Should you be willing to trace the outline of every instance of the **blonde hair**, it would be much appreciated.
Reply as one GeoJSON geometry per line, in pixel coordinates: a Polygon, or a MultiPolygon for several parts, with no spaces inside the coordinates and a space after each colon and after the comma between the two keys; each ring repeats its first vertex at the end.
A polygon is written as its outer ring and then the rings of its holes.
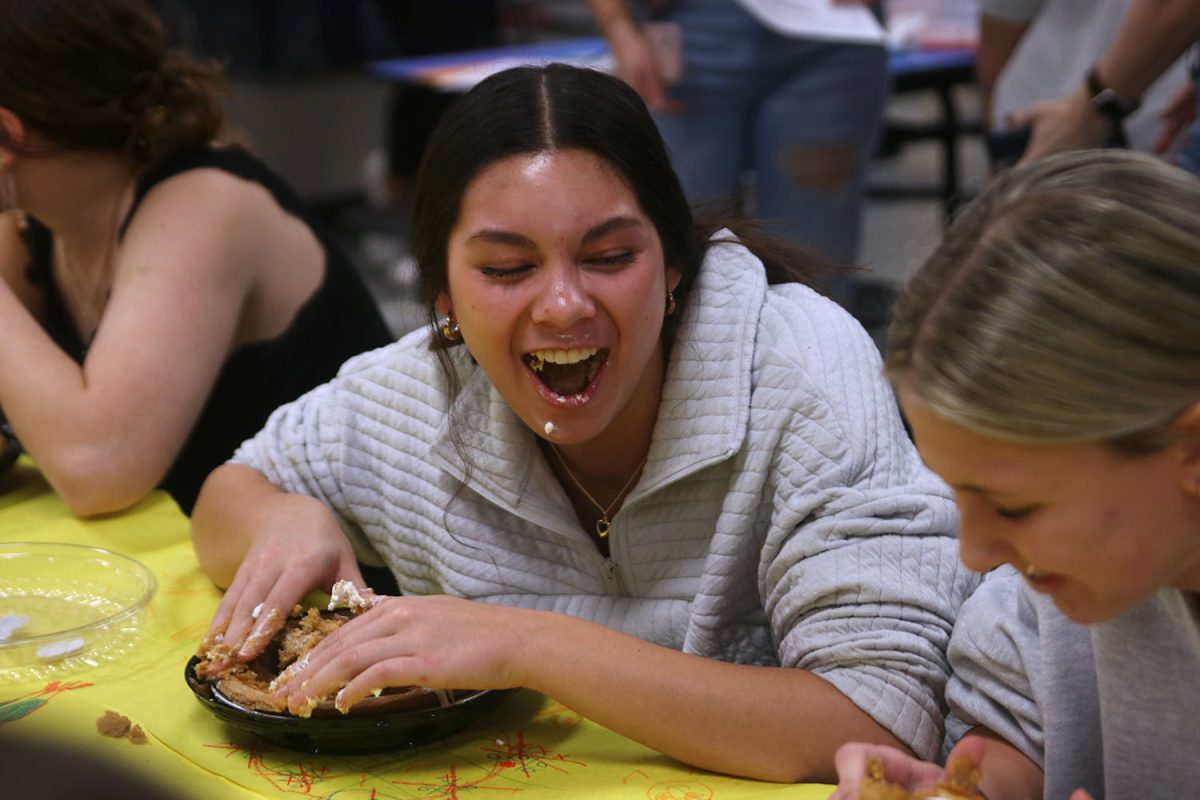
{"type": "Polygon", "coordinates": [[[919,396],[941,418],[986,435],[1023,442],[1108,441],[1128,452],[1150,452],[1163,446],[1165,429],[1172,419],[1200,398],[1200,180],[1146,155],[1099,149],[1061,155],[1018,168],[996,179],[954,222],[941,245],[906,285],[894,311],[886,363],[889,375],[919,396]]]}

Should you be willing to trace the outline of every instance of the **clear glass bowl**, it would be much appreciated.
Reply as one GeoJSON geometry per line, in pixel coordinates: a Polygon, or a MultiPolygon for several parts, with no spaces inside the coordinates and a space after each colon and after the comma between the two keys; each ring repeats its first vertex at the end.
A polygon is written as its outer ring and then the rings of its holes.
{"type": "Polygon", "coordinates": [[[143,611],[153,596],[157,582],[149,569],[135,559],[101,548],[74,544],[29,542],[0,544],[0,685],[13,681],[57,679],[112,660],[130,651],[137,642],[143,611]]]}

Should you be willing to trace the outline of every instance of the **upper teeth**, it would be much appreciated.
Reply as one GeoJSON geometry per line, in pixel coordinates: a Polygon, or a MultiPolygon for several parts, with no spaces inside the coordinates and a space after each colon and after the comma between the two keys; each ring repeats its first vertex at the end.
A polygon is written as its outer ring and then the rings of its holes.
{"type": "Polygon", "coordinates": [[[600,351],[596,348],[575,348],[564,350],[544,350],[534,351],[529,354],[531,368],[541,372],[546,362],[563,365],[575,364],[591,358],[600,351]]]}

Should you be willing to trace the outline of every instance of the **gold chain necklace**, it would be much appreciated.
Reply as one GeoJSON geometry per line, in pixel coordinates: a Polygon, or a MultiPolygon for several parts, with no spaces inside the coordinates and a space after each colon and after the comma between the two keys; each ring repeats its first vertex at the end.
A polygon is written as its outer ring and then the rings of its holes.
{"type": "Polygon", "coordinates": [[[570,469],[554,444],[547,443],[568,476],[574,484],[595,507],[602,513],[595,523],[596,535],[603,540],[608,534],[611,527],[609,512],[623,498],[645,466],[648,456],[644,457],[627,481],[610,504],[606,507],[602,506],[588,491],[570,469]]]}
{"type": "Polygon", "coordinates": [[[83,269],[69,252],[60,237],[54,236],[54,248],[65,275],[70,275],[71,280],[63,285],[80,315],[80,334],[86,352],[95,336],[111,289],[107,286],[112,257],[111,248],[104,256],[103,267],[99,272],[95,281],[90,287],[84,286],[80,278],[85,274],[83,269]],[[85,332],[85,327],[91,330],[85,332]]]}
{"type": "Polygon", "coordinates": [[[85,286],[81,280],[86,271],[68,250],[61,236],[54,234],[53,244],[55,256],[62,268],[63,276],[70,275],[70,282],[63,281],[63,285],[81,317],[77,322],[85,354],[89,349],[98,331],[99,325],[111,295],[113,274],[121,212],[126,203],[126,198],[134,189],[132,176],[121,190],[113,204],[104,249],[95,281],[91,286],[85,286]],[[83,331],[84,326],[92,328],[87,332],[83,331]]]}

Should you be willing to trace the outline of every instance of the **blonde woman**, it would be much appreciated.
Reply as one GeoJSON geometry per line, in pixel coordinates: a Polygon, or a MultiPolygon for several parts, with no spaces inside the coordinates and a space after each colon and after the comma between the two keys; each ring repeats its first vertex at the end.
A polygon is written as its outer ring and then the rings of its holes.
{"type": "MultiPolygon", "coordinates": [[[[984,789],[989,799],[1191,797],[1200,783],[1200,602],[1200,182],[1187,173],[1146,156],[1117,151],[1087,151],[1049,158],[1005,175],[968,208],[898,301],[887,364],[925,461],[954,488],[961,516],[960,557],[973,570],[995,570],[962,609],[951,644],[952,676],[947,695],[955,723],[951,741],[970,728],[953,750],[981,763],[984,789]]],[[[856,798],[867,757],[883,759],[890,778],[914,788],[933,784],[942,770],[886,749],[852,744],[839,752],[840,798],[856,798]]]]}

